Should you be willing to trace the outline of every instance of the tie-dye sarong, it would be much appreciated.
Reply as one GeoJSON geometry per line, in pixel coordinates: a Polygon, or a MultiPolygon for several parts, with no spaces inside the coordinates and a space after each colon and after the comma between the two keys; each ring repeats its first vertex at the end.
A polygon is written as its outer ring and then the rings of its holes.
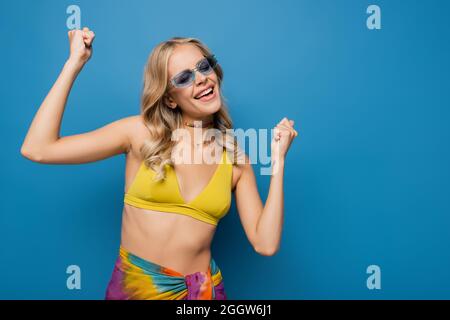
{"type": "Polygon", "coordinates": [[[185,276],[176,271],[141,258],[127,251],[122,247],[120,247],[119,257],[117,258],[111,278],[107,287],[105,299],[110,300],[221,300],[226,300],[226,298],[221,272],[212,257],[207,272],[196,272],[185,276]]]}

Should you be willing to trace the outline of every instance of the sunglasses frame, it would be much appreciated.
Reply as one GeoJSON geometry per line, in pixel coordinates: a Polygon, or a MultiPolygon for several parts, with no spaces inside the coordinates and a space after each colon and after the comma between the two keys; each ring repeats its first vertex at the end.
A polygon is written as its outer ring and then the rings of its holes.
{"type": "Polygon", "coordinates": [[[193,69],[186,69],[180,72],[171,78],[170,82],[169,83],[172,87],[177,88],[185,88],[190,86],[195,80],[196,70],[204,75],[207,75],[211,73],[217,65],[217,59],[216,59],[214,54],[210,55],[204,56],[201,60],[197,62],[196,67],[193,69]],[[186,71],[190,71],[191,75],[189,82],[185,85],[180,86],[176,84],[175,79],[180,76],[186,71]],[[199,70],[200,64],[206,59],[211,68],[211,72],[206,73],[206,74],[199,70]]]}

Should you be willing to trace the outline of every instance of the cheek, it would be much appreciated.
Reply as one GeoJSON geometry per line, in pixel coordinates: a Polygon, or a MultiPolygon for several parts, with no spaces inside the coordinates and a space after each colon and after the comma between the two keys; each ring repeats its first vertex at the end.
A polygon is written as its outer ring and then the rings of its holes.
{"type": "Polygon", "coordinates": [[[189,89],[188,89],[177,92],[177,94],[173,96],[175,101],[179,104],[184,105],[187,103],[185,102],[191,102],[192,104],[191,92],[189,92],[189,89]]]}

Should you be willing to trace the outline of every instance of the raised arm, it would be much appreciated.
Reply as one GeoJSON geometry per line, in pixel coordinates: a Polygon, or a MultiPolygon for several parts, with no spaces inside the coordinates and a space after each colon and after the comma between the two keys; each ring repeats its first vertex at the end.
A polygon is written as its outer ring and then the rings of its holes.
{"type": "Polygon", "coordinates": [[[78,74],[92,55],[92,44],[95,34],[86,27],[81,30],[73,30],[68,32],[70,47],[70,55],[57,79],[36,113],[21,147],[21,155],[33,161],[43,163],[86,163],[106,158],[117,154],[129,152],[130,144],[128,133],[134,117],[125,118],[113,122],[93,131],[75,135],[60,137],[60,127],[67,99],[73,84],[78,74]]]}
{"type": "Polygon", "coordinates": [[[283,118],[275,128],[275,135],[272,141],[272,151],[271,155],[272,171],[269,192],[264,206],[259,194],[254,173],[249,159],[245,155],[245,164],[242,165],[242,171],[236,186],[235,191],[236,203],[239,215],[246,235],[256,252],[265,256],[272,256],[279,250],[284,219],[284,196],[283,185],[285,160],[286,154],[294,137],[299,135],[293,127],[294,121],[283,118]]]}

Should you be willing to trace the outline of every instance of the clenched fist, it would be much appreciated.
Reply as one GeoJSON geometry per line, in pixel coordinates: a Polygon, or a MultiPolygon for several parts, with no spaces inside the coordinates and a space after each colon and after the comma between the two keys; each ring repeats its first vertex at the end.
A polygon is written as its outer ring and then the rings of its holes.
{"type": "Polygon", "coordinates": [[[88,27],[84,27],[82,30],[76,30],[78,29],[68,31],[68,35],[70,44],[70,59],[82,64],[86,63],[92,55],[92,45],[95,35],[93,31],[90,31],[88,27]]]}
{"type": "Polygon", "coordinates": [[[291,144],[294,138],[298,136],[297,131],[293,127],[294,121],[289,119],[285,117],[280,121],[274,129],[274,137],[271,144],[272,153],[271,155],[273,160],[279,160],[284,159],[291,144]]]}

